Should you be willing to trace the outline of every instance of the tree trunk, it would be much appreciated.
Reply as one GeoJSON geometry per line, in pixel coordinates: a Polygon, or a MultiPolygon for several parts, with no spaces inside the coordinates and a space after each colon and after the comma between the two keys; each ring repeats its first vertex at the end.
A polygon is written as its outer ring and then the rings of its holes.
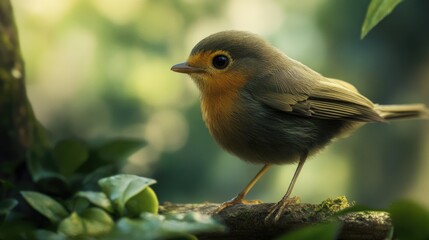
{"type": "MultiPolygon", "coordinates": [[[[1,0],[0,3],[0,188],[4,180],[12,182],[15,186],[21,182],[25,182],[30,176],[29,172],[38,172],[29,170],[31,168],[28,164],[32,157],[35,162],[37,157],[44,154],[48,144],[43,128],[38,124],[26,94],[25,81],[25,72],[23,59],[21,55],[17,29],[15,25],[13,12],[11,4],[9,0],[1,0]]],[[[2,190],[0,197],[6,193],[2,190]]],[[[33,169],[38,167],[32,164],[33,169]]]]}
{"type": "Polygon", "coordinates": [[[1,165],[0,174],[1,178],[7,180],[15,180],[15,171],[24,165],[27,154],[32,138],[31,134],[32,122],[29,120],[32,115],[32,111],[27,99],[25,85],[25,81],[24,64],[21,56],[17,30],[15,26],[12,8],[9,0],[2,0],[0,3],[0,167],[1,165]]]}

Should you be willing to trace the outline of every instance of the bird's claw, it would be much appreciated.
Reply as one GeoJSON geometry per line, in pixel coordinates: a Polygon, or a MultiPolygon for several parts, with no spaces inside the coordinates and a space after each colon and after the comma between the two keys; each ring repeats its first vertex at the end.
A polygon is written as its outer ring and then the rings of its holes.
{"type": "Polygon", "coordinates": [[[255,204],[259,204],[263,202],[260,200],[246,200],[241,197],[238,196],[234,198],[221,204],[215,211],[217,214],[224,210],[226,208],[239,204],[251,204],[249,205],[255,204]]]}
{"type": "Polygon", "coordinates": [[[296,197],[286,198],[285,198],[281,200],[277,203],[273,205],[270,209],[268,214],[265,218],[265,222],[267,223],[272,221],[276,222],[275,223],[279,221],[280,219],[284,214],[287,206],[300,202],[300,198],[295,196],[296,197]]]}

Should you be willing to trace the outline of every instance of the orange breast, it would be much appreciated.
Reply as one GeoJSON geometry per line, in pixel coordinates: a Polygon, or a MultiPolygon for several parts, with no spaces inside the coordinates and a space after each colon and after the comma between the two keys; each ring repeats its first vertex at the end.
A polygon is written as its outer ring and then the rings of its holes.
{"type": "Polygon", "coordinates": [[[240,90],[245,82],[245,76],[236,72],[225,72],[209,80],[210,82],[206,83],[201,97],[201,107],[204,121],[212,134],[218,142],[222,144],[222,138],[229,137],[228,135],[233,133],[234,126],[238,123],[233,118],[233,114],[239,112],[241,107],[238,99],[240,90]]]}

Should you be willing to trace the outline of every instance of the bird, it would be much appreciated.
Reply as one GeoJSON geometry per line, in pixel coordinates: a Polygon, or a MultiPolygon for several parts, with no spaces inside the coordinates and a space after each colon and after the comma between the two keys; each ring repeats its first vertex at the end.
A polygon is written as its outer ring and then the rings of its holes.
{"type": "Polygon", "coordinates": [[[170,67],[172,71],[189,75],[200,91],[200,105],[203,119],[211,135],[222,148],[244,161],[264,165],[261,169],[243,190],[234,198],[220,205],[216,212],[222,212],[225,208],[239,204],[258,204],[259,200],[245,200],[247,193],[272,165],[298,164],[285,194],[281,200],[272,206],[266,216],[265,221],[278,221],[285,213],[288,206],[297,202],[299,198],[290,196],[299,174],[306,160],[318,152],[335,139],[346,137],[354,131],[367,123],[382,122],[399,119],[420,118],[428,118],[429,111],[424,104],[383,105],[375,104],[363,95],[351,84],[341,80],[326,77],[288,56],[257,35],[246,31],[228,30],[215,33],[203,39],[194,46],[185,62],[170,67]]]}

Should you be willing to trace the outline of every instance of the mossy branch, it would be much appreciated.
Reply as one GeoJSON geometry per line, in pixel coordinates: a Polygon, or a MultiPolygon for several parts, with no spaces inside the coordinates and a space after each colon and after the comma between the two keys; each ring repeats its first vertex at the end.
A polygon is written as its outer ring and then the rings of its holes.
{"type": "Polygon", "coordinates": [[[183,213],[192,211],[213,216],[225,224],[228,229],[227,233],[219,233],[203,234],[198,236],[199,239],[234,239],[238,240],[243,239],[251,240],[262,239],[271,239],[295,229],[320,223],[325,223],[330,221],[339,220],[342,224],[338,239],[386,239],[392,228],[392,222],[387,212],[377,212],[373,211],[348,213],[342,216],[337,216],[337,213],[350,205],[344,197],[340,197],[333,200],[329,199],[324,201],[320,204],[308,204],[302,203],[289,206],[288,210],[282,218],[277,223],[271,222],[266,223],[264,220],[270,208],[274,204],[268,203],[253,205],[238,205],[228,208],[217,214],[213,213],[220,204],[212,203],[188,204],[178,204],[166,203],[160,207],[161,214],[183,213]]]}

